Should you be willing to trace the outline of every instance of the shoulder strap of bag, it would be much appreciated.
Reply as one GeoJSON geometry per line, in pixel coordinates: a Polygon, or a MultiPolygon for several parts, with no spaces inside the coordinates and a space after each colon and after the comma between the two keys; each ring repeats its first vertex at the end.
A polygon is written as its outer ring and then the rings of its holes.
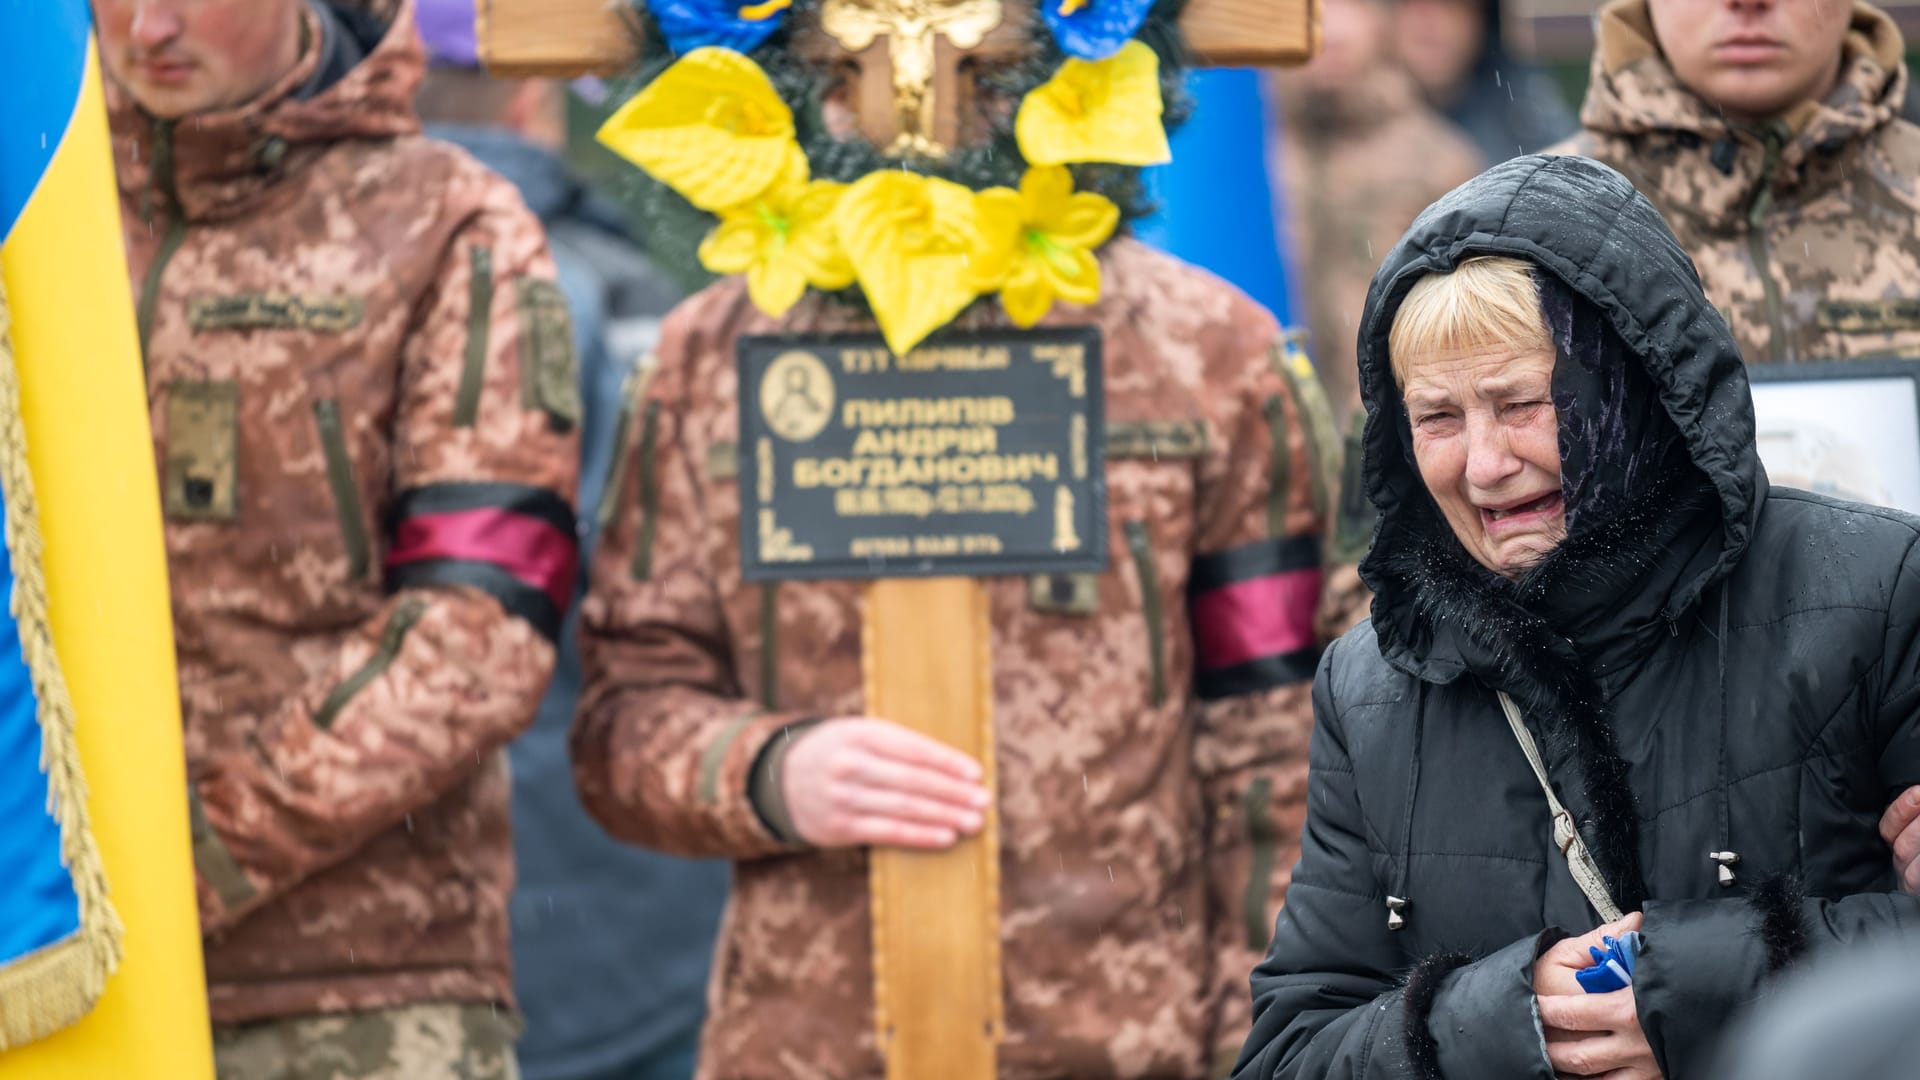
{"type": "Polygon", "coordinates": [[[1547,800],[1552,814],[1554,842],[1564,857],[1575,881],[1604,922],[1612,922],[1622,918],[1622,913],[1612,899],[1604,877],[1580,837],[1571,815],[1560,802],[1552,786],[1534,738],[1524,723],[1519,709],[1509,694],[1499,691],[1498,696],[1503,712],[1533,771],[1547,800]]]}

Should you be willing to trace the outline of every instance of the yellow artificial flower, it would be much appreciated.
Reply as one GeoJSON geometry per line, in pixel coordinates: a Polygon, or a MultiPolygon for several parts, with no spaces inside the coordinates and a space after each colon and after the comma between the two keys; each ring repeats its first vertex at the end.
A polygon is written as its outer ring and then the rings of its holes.
{"type": "Polygon", "coordinates": [[[841,198],[835,216],[840,241],[872,306],[890,349],[901,357],[964,310],[976,297],[968,271],[976,224],[974,191],[952,182],[894,170],[882,170],[856,181],[841,198]]]}
{"type": "Polygon", "coordinates": [[[854,283],[853,267],[838,244],[833,216],[846,186],[828,181],[809,181],[804,155],[762,196],[723,211],[720,222],[701,244],[699,255],[702,265],[718,274],[745,273],[752,302],[762,311],[775,318],[783,316],[801,299],[809,285],[826,290],[844,289],[854,283]]]}
{"type": "Polygon", "coordinates": [[[1101,272],[1093,251],[1111,237],[1119,222],[1119,208],[1107,198],[1094,193],[1075,193],[1070,172],[1062,165],[1030,168],[1022,179],[1019,193],[1006,188],[992,188],[977,195],[978,230],[972,263],[973,285],[983,292],[1000,291],[1002,303],[1010,319],[1021,328],[1031,328],[1048,312],[1056,297],[1082,306],[1097,303],[1101,289],[1101,272]]]}
{"type": "Polygon", "coordinates": [[[1090,61],[1068,58],[1051,80],[1028,94],[1016,115],[1016,134],[1022,154],[1034,166],[1097,162],[1136,166],[1163,164],[1172,158],[1162,118],[1164,107],[1160,92],[1158,56],[1149,46],[1135,39],[1106,60],[1090,61]]]}
{"type": "Polygon", "coordinates": [[[717,212],[755,199],[777,181],[799,151],[792,113],[756,62],[727,48],[705,47],[689,52],[616,112],[596,133],[599,141],[661,181],[702,210],[717,212]]]}

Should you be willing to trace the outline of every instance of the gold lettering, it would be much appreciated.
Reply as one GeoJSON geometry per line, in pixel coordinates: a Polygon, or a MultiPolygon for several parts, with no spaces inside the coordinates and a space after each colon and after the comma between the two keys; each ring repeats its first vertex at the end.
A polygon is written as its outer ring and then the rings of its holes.
{"type": "Polygon", "coordinates": [[[843,425],[850,428],[966,426],[1004,426],[1014,422],[1017,412],[1011,397],[994,397],[851,399],[842,405],[843,425]]]}
{"type": "Polygon", "coordinates": [[[1084,346],[1077,344],[1035,346],[1032,352],[1033,359],[1040,363],[1050,365],[1054,376],[1068,382],[1070,396],[1084,398],[1087,392],[1086,359],[1084,346]]]}
{"type": "Polygon", "coordinates": [[[858,558],[909,557],[912,549],[910,540],[904,537],[869,537],[855,539],[850,542],[849,551],[852,556],[858,558]]]}
{"type": "Polygon", "coordinates": [[[1054,547],[1057,552],[1065,553],[1078,550],[1081,546],[1082,542],[1078,534],[1074,518],[1075,500],[1068,486],[1062,485],[1056,488],[1055,509],[1055,526],[1054,547]]]}
{"type": "Polygon", "coordinates": [[[968,371],[1001,370],[1011,367],[1011,351],[1004,347],[937,347],[914,350],[899,362],[900,369],[911,371],[968,371]]]}
{"type": "Polygon", "coordinates": [[[844,373],[856,374],[885,372],[889,370],[891,359],[891,353],[883,349],[845,349],[840,353],[844,373]]]}
{"type": "Polygon", "coordinates": [[[923,557],[932,556],[951,556],[959,553],[961,545],[958,537],[950,536],[923,536],[914,537],[914,555],[923,557]]]}
{"type": "Polygon", "coordinates": [[[761,558],[767,562],[808,562],[813,560],[814,553],[811,545],[796,544],[792,530],[778,525],[775,510],[762,508],[759,515],[759,537],[761,558]]]}
{"type": "Polygon", "coordinates": [[[813,459],[797,459],[794,464],[794,485],[798,489],[865,487],[880,489],[941,484],[1019,484],[1039,481],[1056,482],[1060,475],[1059,455],[1036,452],[1013,455],[985,454],[956,454],[949,456],[891,456],[813,459]]]}
{"type": "Polygon", "coordinates": [[[912,429],[864,429],[857,435],[852,454],[857,458],[891,455],[937,457],[953,452],[968,453],[990,453],[997,450],[998,434],[994,428],[985,426],[912,429]]]}
{"type": "Polygon", "coordinates": [[[846,459],[834,458],[825,461],[822,465],[822,479],[825,485],[834,488],[843,487],[856,482],[859,474],[859,463],[850,462],[846,459]]]}

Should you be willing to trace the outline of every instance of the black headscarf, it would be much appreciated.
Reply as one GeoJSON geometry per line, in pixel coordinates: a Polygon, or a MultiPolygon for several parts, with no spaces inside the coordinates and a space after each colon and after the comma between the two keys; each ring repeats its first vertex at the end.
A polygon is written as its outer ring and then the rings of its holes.
{"type": "Polygon", "coordinates": [[[1666,413],[1648,376],[1595,305],[1579,296],[1554,276],[1535,272],[1541,310],[1557,354],[1552,380],[1552,397],[1558,420],[1558,439],[1566,522],[1570,538],[1616,517],[1695,474],[1679,432],[1666,413]]]}

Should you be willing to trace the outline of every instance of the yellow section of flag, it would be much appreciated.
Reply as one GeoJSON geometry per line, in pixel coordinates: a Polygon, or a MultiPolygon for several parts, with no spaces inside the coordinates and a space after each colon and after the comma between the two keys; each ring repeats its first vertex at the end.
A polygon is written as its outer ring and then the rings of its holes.
{"type": "Polygon", "coordinates": [[[95,1009],[74,1026],[0,1055],[0,1080],[203,1080],[213,1073],[187,814],[186,783],[154,460],[121,235],[97,58],[90,53],[78,110],[42,182],[0,250],[31,470],[38,500],[53,637],[72,699],[93,831],[124,932],[124,958],[95,1009]]]}

